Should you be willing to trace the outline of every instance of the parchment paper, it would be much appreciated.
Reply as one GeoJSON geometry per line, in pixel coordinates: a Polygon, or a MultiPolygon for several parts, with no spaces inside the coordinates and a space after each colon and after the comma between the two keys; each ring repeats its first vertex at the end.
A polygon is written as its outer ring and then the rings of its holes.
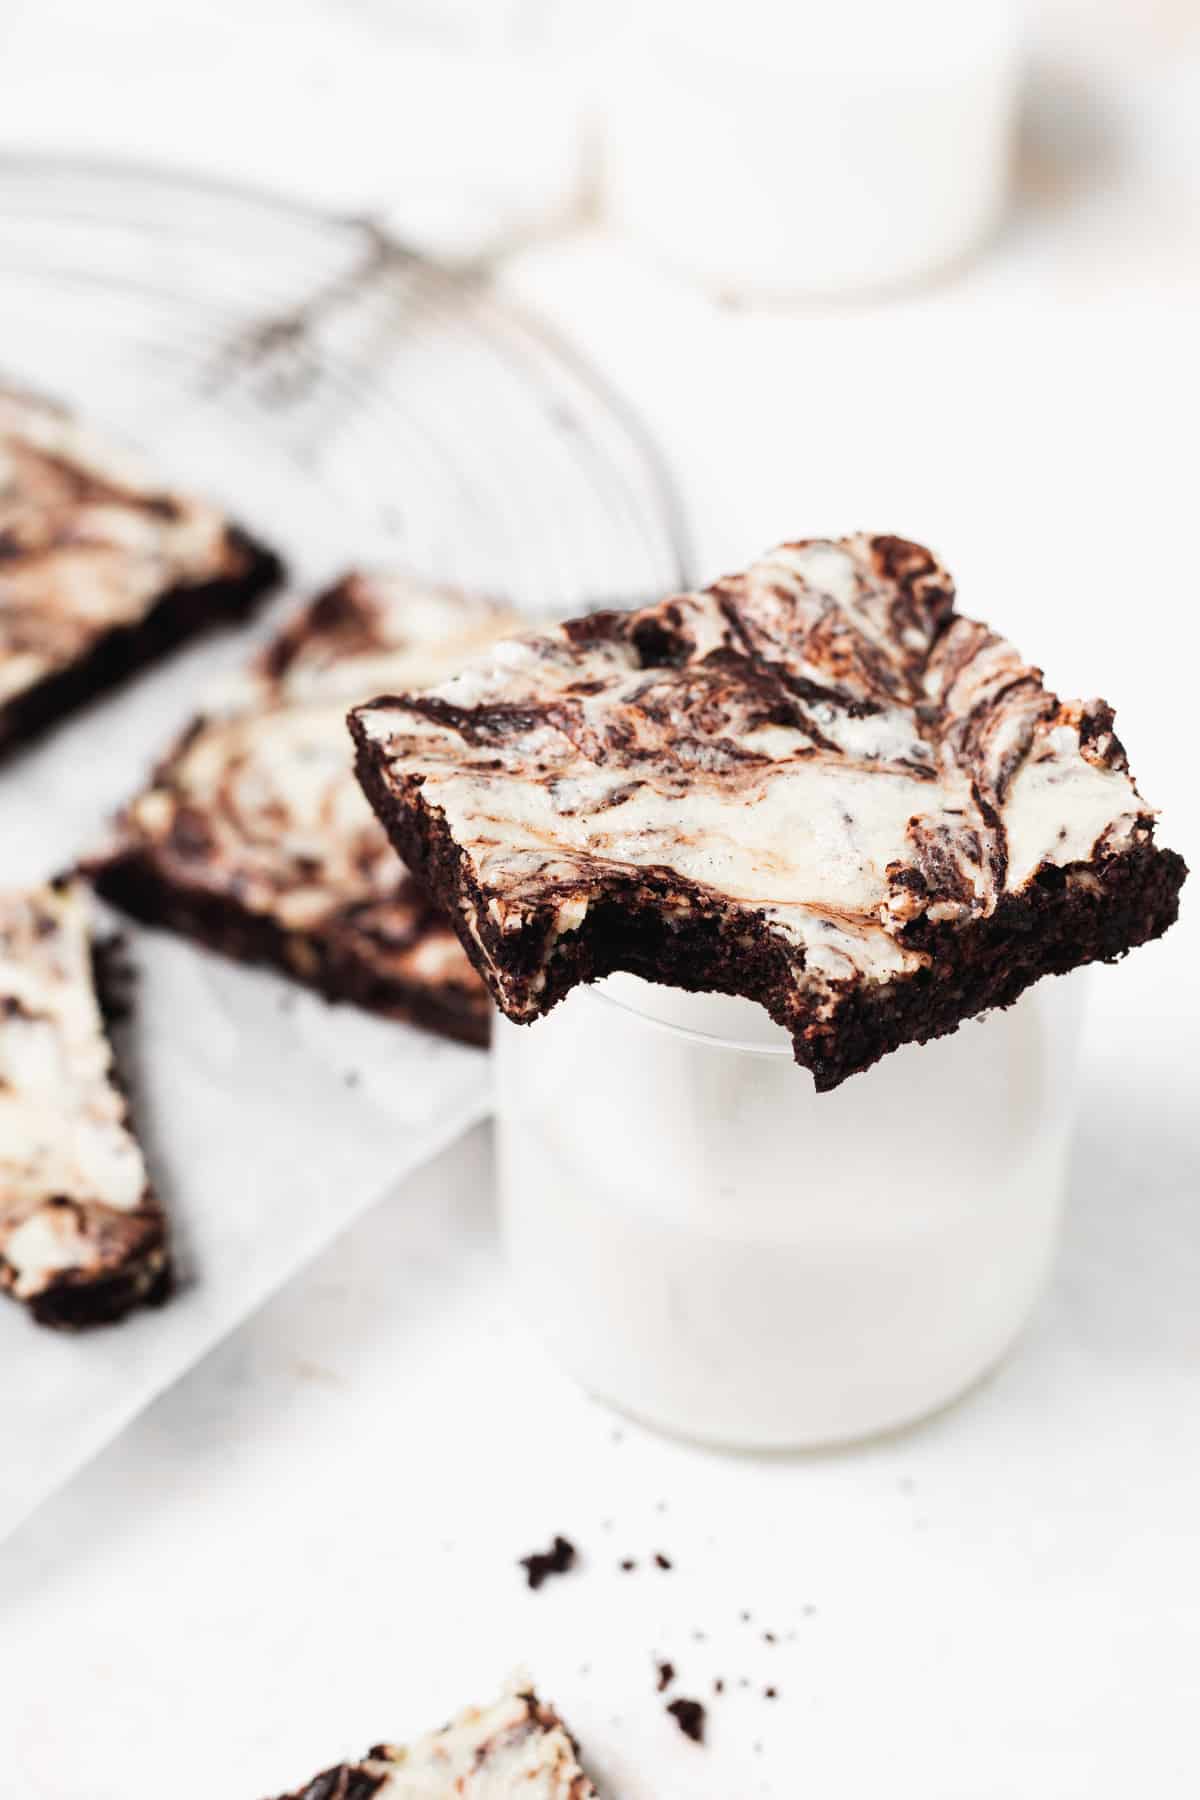
{"type": "MultiPolygon", "coordinates": [[[[166,1307],[73,1337],[36,1327],[17,1304],[0,1298],[0,1363],[4,1426],[0,1441],[0,1535],[4,1534],[364,1208],[484,1113],[488,1089],[486,1056],[410,1028],[332,1006],[273,973],[242,967],[167,934],[134,927],[98,910],[98,919],[125,929],[137,978],[134,1015],[118,1037],[142,1139],[172,1224],[180,1289],[166,1307]]],[[[0,881],[9,886],[50,875],[96,844],[112,809],[137,788],[218,667],[244,658],[249,640],[243,630],[191,650],[60,729],[47,744],[0,765],[0,881]]]]}

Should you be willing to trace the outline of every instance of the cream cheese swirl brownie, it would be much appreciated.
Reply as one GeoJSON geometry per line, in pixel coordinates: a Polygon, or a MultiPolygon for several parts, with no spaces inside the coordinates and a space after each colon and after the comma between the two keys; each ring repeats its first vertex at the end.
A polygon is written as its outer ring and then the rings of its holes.
{"type": "Polygon", "coordinates": [[[95,982],[85,889],[71,885],[0,895],[0,1284],[46,1325],[81,1326],[117,1318],[138,1303],[162,1298],[168,1279],[164,1221],[129,1121],[127,1103],[114,1074],[113,1058],[95,982]]]}
{"type": "Polygon", "coordinates": [[[203,500],[168,490],[133,458],[98,439],[87,427],[47,401],[0,388],[0,754],[187,637],[217,622],[241,617],[279,577],[279,563],[203,500]]]}
{"type": "Polygon", "coordinates": [[[469,1708],[444,1729],[431,1733],[407,1749],[378,1746],[360,1763],[339,1765],[325,1771],[287,1800],[453,1800],[597,1800],[597,1791],[579,1764],[577,1747],[554,1711],[530,1691],[510,1693],[488,1709],[469,1708]]]}
{"type": "Polygon", "coordinates": [[[1008,1005],[1037,977],[1121,954],[1171,925],[1185,869],[1179,856],[1155,846],[1153,815],[1137,793],[1105,703],[1060,702],[1010,644],[955,611],[952,581],[929,551],[899,538],[866,536],[785,544],[743,573],[630,614],[600,613],[506,644],[431,694],[379,700],[352,713],[361,782],[398,850],[454,916],[463,942],[505,1014],[521,1023],[543,1014],[574,985],[620,969],[686,989],[722,991],[755,999],[792,1035],[796,1058],[826,1090],[905,1042],[933,1039],[985,1008],[1008,1005]]]}
{"type": "Polygon", "coordinates": [[[302,611],[248,668],[214,697],[118,822],[115,842],[93,870],[104,897],[149,922],[166,925],[243,959],[273,963],[333,998],[417,1022],[469,1042],[487,1041],[491,1003],[448,922],[397,861],[354,779],[352,749],[345,727],[346,708],[383,687],[405,691],[441,680],[518,622],[514,615],[482,598],[395,575],[350,575],[302,611]]]}

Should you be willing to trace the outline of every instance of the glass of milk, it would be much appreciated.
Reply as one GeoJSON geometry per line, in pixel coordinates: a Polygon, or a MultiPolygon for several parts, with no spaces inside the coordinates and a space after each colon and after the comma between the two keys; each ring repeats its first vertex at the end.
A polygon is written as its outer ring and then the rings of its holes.
{"type": "Polygon", "coordinates": [[[925,1047],[908,1046],[824,1096],[793,1062],[790,1041],[755,1004],[719,995],[692,995],[620,975],[576,992],[532,1027],[496,1021],[497,1111],[503,1227],[520,1306],[555,1358],[592,1393],[661,1430],[735,1449],[829,1445],[897,1427],[942,1406],[982,1377],[1007,1351],[1031,1311],[1052,1262],[1060,1222],[1081,1011],[1081,976],[1043,981],[1015,1005],[925,1047]]]}

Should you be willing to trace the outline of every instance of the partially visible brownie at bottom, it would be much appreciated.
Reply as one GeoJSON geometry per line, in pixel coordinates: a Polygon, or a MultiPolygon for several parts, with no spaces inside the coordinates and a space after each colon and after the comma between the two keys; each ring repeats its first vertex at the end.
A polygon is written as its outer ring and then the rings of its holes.
{"type": "Polygon", "coordinates": [[[283,1800],[399,1800],[560,1800],[598,1800],[597,1791],[579,1764],[577,1747],[554,1710],[529,1690],[511,1692],[491,1707],[467,1709],[449,1725],[406,1748],[378,1745],[360,1762],[333,1766],[283,1800]]]}
{"type": "Polygon", "coordinates": [[[158,768],[148,788],[125,807],[109,845],[88,864],[104,897],[144,920],[172,928],[239,959],[273,964],[334,999],[407,1020],[473,1044],[487,1042],[491,1010],[485,989],[440,910],[397,861],[355,782],[345,717],[348,706],[387,685],[402,689],[442,679],[518,622],[515,615],[485,599],[397,574],[351,574],[300,611],[249,667],[216,692],[158,768]]]}
{"type": "Polygon", "coordinates": [[[204,629],[243,618],[281,577],[279,558],[228,521],[211,503],[164,486],[150,470],[48,400],[0,388],[0,755],[40,734],[61,718],[204,629]]]}
{"type": "Polygon", "coordinates": [[[88,895],[80,882],[0,895],[0,1284],[42,1324],[71,1328],[114,1321],[139,1304],[155,1303],[166,1296],[170,1279],[164,1215],[152,1189],[114,1066],[89,928],[88,895]]]}
{"type": "Polygon", "coordinates": [[[927,549],[899,538],[862,536],[785,544],[743,573],[629,614],[601,613],[507,644],[429,694],[385,697],[352,713],[359,779],[397,850],[445,906],[499,1007],[518,1024],[536,1020],[577,984],[621,969],[684,989],[721,991],[757,1000],[791,1035],[796,1058],[826,1091],[902,1044],[939,1037],[982,1010],[1010,1004],[1037,978],[1121,955],[1170,927],[1186,870],[1179,856],[1154,844],[1154,816],[1137,791],[1105,702],[1061,702],[1008,642],[957,612],[951,578],[927,549]]]}

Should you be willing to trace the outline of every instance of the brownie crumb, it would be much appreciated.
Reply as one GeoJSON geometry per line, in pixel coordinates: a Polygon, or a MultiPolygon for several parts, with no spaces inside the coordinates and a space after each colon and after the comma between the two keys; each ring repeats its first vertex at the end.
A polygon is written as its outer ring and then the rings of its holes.
{"type": "Polygon", "coordinates": [[[630,1572],[636,1569],[637,1565],[636,1560],[631,1558],[626,1558],[621,1561],[619,1565],[622,1572],[630,1572]]]}
{"type": "Polygon", "coordinates": [[[771,1701],[777,1698],[777,1689],[773,1686],[767,1686],[764,1690],[764,1696],[771,1701]]]}
{"type": "Polygon", "coordinates": [[[720,1695],[724,1693],[725,1687],[725,1683],[723,1678],[717,1677],[714,1681],[713,1685],[715,1694],[720,1695]]]}
{"type": "Polygon", "coordinates": [[[657,1689],[659,1693],[664,1692],[671,1684],[675,1676],[674,1665],[669,1661],[664,1660],[657,1664],[657,1689]]]}
{"type": "Polygon", "coordinates": [[[665,1571],[670,1571],[673,1565],[670,1559],[661,1552],[655,1552],[654,1561],[658,1568],[665,1571]]]}
{"type": "Polygon", "coordinates": [[[673,1716],[681,1731],[696,1744],[703,1744],[706,1714],[703,1704],[691,1699],[681,1698],[669,1703],[666,1710],[673,1716]]]}
{"type": "Polygon", "coordinates": [[[546,1552],[534,1553],[520,1559],[520,1564],[526,1571],[528,1587],[536,1591],[549,1576],[564,1574],[573,1568],[578,1557],[574,1544],[557,1534],[550,1549],[546,1552]]]}
{"type": "Polygon", "coordinates": [[[773,1645],[777,1643],[777,1634],[769,1630],[763,1632],[763,1640],[768,1644],[773,1645]]]}

